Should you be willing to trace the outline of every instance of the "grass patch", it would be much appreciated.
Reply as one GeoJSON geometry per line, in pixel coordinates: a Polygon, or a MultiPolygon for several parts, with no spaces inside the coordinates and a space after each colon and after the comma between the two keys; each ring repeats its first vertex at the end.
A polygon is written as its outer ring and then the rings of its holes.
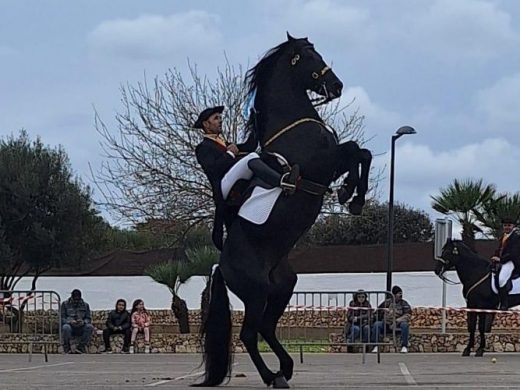
{"type": "MultiPolygon", "coordinates": [[[[289,353],[300,353],[300,345],[303,347],[303,351],[307,353],[319,353],[328,352],[329,348],[329,344],[328,340],[316,340],[298,339],[287,341],[281,341],[282,344],[286,349],[289,353]]],[[[260,352],[272,352],[271,348],[268,345],[263,339],[261,342],[260,340],[258,346],[260,352]]]]}

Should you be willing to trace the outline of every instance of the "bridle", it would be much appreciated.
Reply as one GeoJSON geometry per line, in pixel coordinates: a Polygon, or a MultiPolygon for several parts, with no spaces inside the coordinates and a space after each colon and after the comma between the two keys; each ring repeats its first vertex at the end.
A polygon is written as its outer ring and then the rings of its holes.
{"type": "MultiPolygon", "coordinates": [[[[321,82],[321,87],[323,90],[324,96],[319,97],[311,99],[311,103],[317,102],[312,106],[317,107],[327,103],[333,99],[329,93],[325,82],[321,82]]],[[[330,66],[325,65],[321,70],[311,72],[311,77],[317,81],[324,76],[327,72],[331,70],[330,66]]],[[[295,54],[292,58],[290,62],[291,66],[295,66],[301,58],[300,54],[295,54]]]]}
{"type": "MultiPolygon", "coordinates": [[[[437,258],[436,256],[435,261],[441,262],[442,266],[441,270],[438,275],[441,280],[450,285],[454,285],[461,284],[460,282],[456,282],[449,279],[445,274],[448,270],[446,266],[447,266],[448,262],[441,257],[437,258]]],[[[458,250],[456,246],[455,245],[452,252],[454,255],[458,255],[458,250]]]]}

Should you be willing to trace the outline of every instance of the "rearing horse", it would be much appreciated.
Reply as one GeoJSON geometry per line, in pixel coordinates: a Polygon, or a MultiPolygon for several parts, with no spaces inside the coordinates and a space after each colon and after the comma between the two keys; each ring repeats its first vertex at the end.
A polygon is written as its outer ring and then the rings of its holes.
{"type": "Polygon", "coordinates": [[[336,134],[323,123],[308,95],[308,90],[312,90],[327,101],[340,97],[343,85],[307,39],[296,39],[289,36],[287,41],[272,49],[247,74],[246,79],[250,92],[256,92],[254,106],[256,113],[250,123],[256,139],[264,152],[281,154],[290,164],[300,164],[301,179],[294,195],[279,197],[266,223],[257,225],[238,217],[230,224],[218,266],[214,270],[211,283],[211,295],[207,320],[203,325],[205,372],[204,382],[194,386],[215,386],[221,384],[230,371],[231,361],[230,349],[231,333],[230,309],[226,286],[244,302],[245,311],[240,337],[264,383],[279,388],[286,388],[293,374],[293,360],[276,338],[275,329],[292,295],[297,279],[287,260],[290,251],[297,241],[314,223],[322,207],[323,197],[331,183],[348,171],[339,200],[344,203],[356,193],[349,206],[351,213],[359,214],[365,202],[372,153],[353,142],[339,144],[336,134]],[[274,372],[267,367],[258,350],[258,333],[263,337],[280,361],[280,371],[274,372]]]}
{"type": "MultiPolygon", "coordinates": [[[[491,290],[491,279],[490,262],[486,259],[480,256],[466,245],[463,241],[448,239],[442,250],[441,260],[437,260],[435,272],[438,276],[442,278],[445,272],[451,270],[455,269],[460,281],[463,286],[463,295],[467,303],[467,308],[474,309],[497,309],[499,301],[498,295],[491,290]]],[[[474,356],[482,357],[485,350],[485,333],[491,331],[494,314],[484,313],[478,313],[469,311],[467,314],[467,320],[469,335],[468,345],[463,352],[462,356],[469,356],[475,343],[475,336],[477,317],[479,321],[480,344],[474,356]]],[[[520,295],[510,295],[509,300],[510,307],[520,304],[520,295]]]]}

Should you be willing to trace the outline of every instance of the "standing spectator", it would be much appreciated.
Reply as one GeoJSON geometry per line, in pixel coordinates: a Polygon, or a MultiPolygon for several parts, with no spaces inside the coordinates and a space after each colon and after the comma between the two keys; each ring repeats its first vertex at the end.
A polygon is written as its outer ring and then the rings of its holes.
{"type": "Polygon", "coordinates": [[[144,306],[144,300],[138,299],[133,302],[131,313],[132,332],[131,337],[131,344],[129,352],[134,354],[135,339],[136,341],[137,334],[141,332],[144,333],[145,343],[145,353],[150,353],[150,330],[151,320],[150,316],[146,310],[144,306]]]}
{"type": "Polygon", "coordinates": [[[131,335],[131,325],[130,316],[126,309],[126,301],[123,299],[118,299],[116,303],[115,310],[112,310],[109,314],[106,323],[106,327],[103,331],[103,338],[105,346],[105,352],[111,353],[110,338],[111,334],[124,334],[124,339],[122,352],[127,353],[129,352],[129,347],[131,335]]]}
{"type": "Polygon", "coordinates": [[[81,291],[78,289],[74,289],[71,294],[70,298],[62,303],[61,308],[62,337],[64,353],[70,353],[71,351],[70,340],[72,336],[80,336],[79,344],[76,349],[75,353],[87,353],[86,346],[90,341],[94,328],[91,322],[91,315],[89,305],[82,298],[81,291]]]}
{"type": "MultiPolygon", "coordinates": [[[[401,330],[401,353],[408,353],[409,322],[411,317],[411,307],[408,302],[403,299],[403,294],[402,289],[398,286],[393,286],[392,291],[395,301],[390,298],[386,299],[377,309],[385,309],[383,320],[379,320],[374,323],[373,334],[375,334],[375,342],[377,343],[381,335],[385,333],[385,330],[391,332],[393,331],[392,327],[395,319],[395,330],[401,330]]],[[[375,346],[372,352],[377,352],[378,347],[375,346]]]]}
{"type": "MultiPolygon", "coordinates": [[[[368,344],[371,319],[372,313],[371,306],[367,298],[367,294],[363,290],[359,290],[353,294],[353,299],[349,304],[349,309],[347,315],[347,321],[345,325],[345,338],[348,343],[354,343],[358,340],[368,344]],[[355,307],[360,307],[365,309],[351,309],[355,307]],[[359,337],[361,332],[361,338],[359,337]]],[[[347,346],[347,351],[352,353],[352,346],[347,346]]]]}

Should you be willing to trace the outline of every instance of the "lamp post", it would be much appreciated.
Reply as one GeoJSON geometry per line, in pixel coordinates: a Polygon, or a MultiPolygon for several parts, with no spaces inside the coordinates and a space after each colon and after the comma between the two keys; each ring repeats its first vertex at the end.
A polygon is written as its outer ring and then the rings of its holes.
{"type": "Polygon", "coordinates": [[[404,135],[416,133],[415,129],[409,126],[403,126],[398,129],[391,139],[391,152],[390,175],[389,203],[388,208],[388,228],[387,251],[387,267],[386,290],[391,292],[392,284],[393,254],[393,242],[394,220],[394,212],[393,208],[394,204],[394,171],[395,149],[395,143],[397,139],[404,135]]]}

